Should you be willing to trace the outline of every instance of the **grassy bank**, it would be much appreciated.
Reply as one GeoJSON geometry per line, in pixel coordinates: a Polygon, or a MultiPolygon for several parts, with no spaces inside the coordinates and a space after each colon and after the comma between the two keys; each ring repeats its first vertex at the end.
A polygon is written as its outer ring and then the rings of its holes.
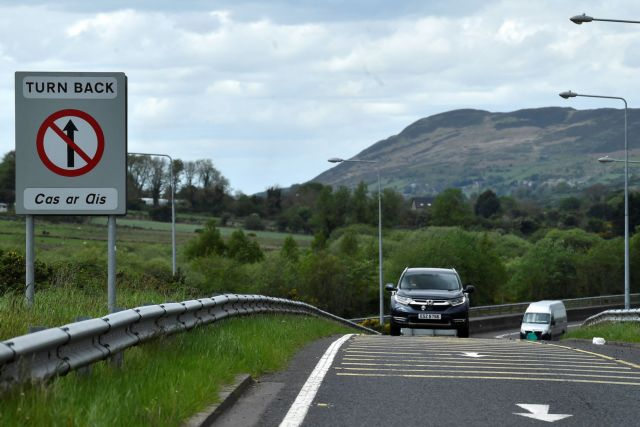
{"type": "Polygon", "coordinates": [[[571,330],[564,336],[564,339],[576,338],[577,339],[587,339],[591,340],[594,337],[601,337],[608,341],[640,343],[640,323],[627,322],[625,323],[604,323],[592,326],[579,328],[571,330]]]}
{"type": "Polygon", "coordinates": [[[155,341],[126,351],[123,369],[117,369],[104,362],[94,365],[91,376],[79,376],[73,373],[65,377],[55,379],[45,386],[24,387],[5,394],[0,400],[0,425],[99,426],[148,425],[176,426],[217,399],[217,393],[224,384],[230,383],[238,373],[248,373],[254,376],[282,369],[293,354],[305,344],[321,337],[349,331],[338,324],[315,318],[288,315],[265,315],[224,320],[215,324],[155,341]]]}

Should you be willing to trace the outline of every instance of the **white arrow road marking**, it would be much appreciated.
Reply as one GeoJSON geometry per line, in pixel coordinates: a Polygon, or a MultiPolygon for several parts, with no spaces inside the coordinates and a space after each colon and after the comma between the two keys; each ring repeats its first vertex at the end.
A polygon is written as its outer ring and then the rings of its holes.
{"type": "Polygon", "coordinates": [[[515,413],[513,414],[518,415],[548,422],[554,422],[566,418],[573,416],[570,414],[549,414],[549,405],[537,404],[516,404],[520,407],[525,410],[529,411],[529,413],[515,413]]]}
{"type": "Polygon", "coordinates": [[[480,355],[479,353],[475,352],[462,352],[463,356],[467,357],[478,358],[484,357],[488,357],[488,355],[480,355]]]}

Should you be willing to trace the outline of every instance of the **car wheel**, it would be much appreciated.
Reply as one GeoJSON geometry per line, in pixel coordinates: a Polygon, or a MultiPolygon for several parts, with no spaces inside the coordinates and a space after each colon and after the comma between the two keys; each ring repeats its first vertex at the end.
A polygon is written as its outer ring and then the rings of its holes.
{"type": "Polygon", "coordinates": [[[394,322],[392,320],[390,323],[390,335],[393,336],[399,336],[401,327],[394,322]]]}
{"type": "Polygon", "coordinates": [[[469,336],[469,327],[468,322],[464,327],[457,330],[457,336],[460,338],[468,338],[469,336]]]}

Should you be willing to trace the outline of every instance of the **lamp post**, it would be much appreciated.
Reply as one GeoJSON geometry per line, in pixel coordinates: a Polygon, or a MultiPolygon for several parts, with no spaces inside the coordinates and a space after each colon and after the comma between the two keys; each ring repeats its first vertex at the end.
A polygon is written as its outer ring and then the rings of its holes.
{"type": "MultiPolygon", "coordinates": [[[[381,326],[384,326],[384,300],[383,277],[383,268],[382,264],[383,260],[382,243],[382,221],[381,198],[381,184],[379,167],[376,168],[377,173],[378,193],[378,238],[379,260],[379,322],[381,326]]],[[[379,161],[369,160],[341,159],[342,158],[331,158],[327,160],[332,163],[340,163],[344,162],[377,164],[379,161]]]]}
{"type": "Polygon", "coordinates": [[[147,153],[128,153],[128,155],[146,156],[150,156],[165,157],[169,159],[170,178],[171,194],[172,223],[172,273],[174,277],[176,274],[176,237],[175,214],[174,182],[173,171],[173,160],[170,156],[165,154],[147,153]]]}
{"type": "Polygon", "coordinates": [[[620,97],[596,95],[580,94],[571,91],[568,91],[558,94],[565,99],[577,97],[585,97],[609,99],[614,99],[624,101],[624,141],[625,157],[623,161],[625,165],[624,176],[624,244],[625,248],[624,259],[624,292],[625,310],[630,308],[629,251],[629,222],[628,191],[628,149],[627,126],[627,102],[624,98],[620,97]]]}
{"type": "MultiPolygon", "coordinates": [[[[618,162],[623,163],[626,161],[623,159],[618,159],[610,158],[609,156],[606,156],[598,158],[598,161],[601,163],[609,163],[618,162]]],[[[640,161],[634,160],[628,160],[628,163],[640,163],[640,161]]]]}
{"type": "Polygon", "coordinates": [[[618,23],[629,23],[640,24],[640,21],[610,19],[594,18],[583,13],[582,15],[577,15],[570,18],[569,19],[576,24],[579,25],[590,22],[595,21],[615,22],[618,23]]]}

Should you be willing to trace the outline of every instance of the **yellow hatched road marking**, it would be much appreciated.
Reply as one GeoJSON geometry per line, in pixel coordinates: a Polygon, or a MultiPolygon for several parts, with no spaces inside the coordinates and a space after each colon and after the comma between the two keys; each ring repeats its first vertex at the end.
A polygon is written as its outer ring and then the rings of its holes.
{"type": "Polygon", "coordinates": [[[373,377],[393,377],[416,378],[431,378],[454,379],[483,379],[506,380],[536,381],[551,382],[585,383],[605,384],[616,385],[625,385],[640,386],[640,382],[625,382],[611,381],[589,380],[573,379],[543,378],[515,377],[503,377],[481,376],[480,375],[474,376],[437,375],[404,374],[389,374],[367,373],[356,373],[338,372],[337,376],[350,376],[373,377]]]}
{"type": "MultiPolygon", "coordinates": [[[[614,375],[590,374],[576,374],[552,372],[546,373],[532,372],[530,373],[525,371],[521,372],[507,371],[493,371],[488,373],[492,374],[511,375],[526,375],[549,376],[578,377],[608,378],[625,379],[633,379],[626,375],[622,376],[614,375]]],[[[344,367],[336,367],[335,370],[362,371],[405,372],[447,372],[446,370],[432,369],[408,369],[386,368],[366,368],[344,367]]],[[[479,374],[479,371],[461,370],[456,370],[454,374],[466,373],[475,374],[479,374]]]]}
{"type": "Polygon", "coordinates": [[[592,352],[585,350],[568,347],[554,344],[549,344],[556,347],[557,347],[571,350],[591,355],[608,360],[610,360],[630,366],[635,368],[640,369],[640,365],[629,362],[604,355],[598,353],[592,352]]]}
{"type": "MultiPolygon", "coordinates": [[[[603,370],[608,370],[607,373],[619,373],[627,375],[640,375],[640,372],[628,372],[632,369],[628,367],[613,366],[601,367],[597,369],[588,369],[582,368],[578,369],[566,368],[533,367],[527,366],[526,370],[562,371],[579,372],[603,372],[603,370]]],[[[352,362],[342,362],[341,365],[368,366],[396,366],[421,367],[460,368],[458,367],[469,368],[468,364],[450,364],[415,364],[385,363],[374,363],[352,362]]],[[[502,369],[513,365],[509,364],[496,364],[499,365],[507,365],[505,366],[481,366],[482,369],[502,369]]],[[[522,369],[522,365],[515,365],[516,368],[522,369]]],[[[477,361],[476,364],[480,364],[477,361]]]]}
{"type": "MultiPolygon", "coordinates": [[[[537,352],[517,351],[519,352],[509,351],[500,352],[494,351],[489,351],[482,349],[477,348],[468,350],[474,350],[482,355],[500,357],[511,356],[515,357],[534,356],[568,357],[572,360],[576,359],[587,360],[597,360],[597,357],[589,355],[574,355],[565,351],[561,352],[544,352],[546,353],[537,352]]],[[[381,354],[406,354],[394,350],[384,351],[368,351],[364,348],[354,348],[350,347],[343,352],[354,353],[381,354]]],[[[458,355],[465,352],[461,350],[451,350],[443,353],[442,350],[432,351],[426,350],[418,353],[408,353],[411,354],[425,354],[438,356],[449,355],[458,355]]]]}
{"type": "Polygon", "coordinates": [[[515,344],[507,346],[470,345],[462,346],[440,345],[435,346],[429,345],[377,345],[369,345],[358,343],[351,343],[348,348],[386,349],[419,350],[425,351],[426,350],[435,351],[450,350],[471,349],[480,349],[488,351],[536,351],[560,353],[565,353],[567,350],[560,348],[555,348],[533,347],[523,344],[515,344]]]}
{"type": "MultiPolygon", "coordinates": [[[[424,345],[429,342],[429,348],[435,348],[432,343],[437,343],[443,345],[443,350],[454,351],[464,348],[468,350],[475,350],[481,353],[491,346],[497,348],[515,348],[515,346],[528,346],[536,352],[541,350],[547,346],[579,353],[610,361],[614,363],[629,366],[636,369],[640,369],[640,365],[598,353],[557,344],[547,343],[541,343],[536,341],[522,340],[497,345],[494,343],[490,343],[488,339],[433,337],[403,337],[400,339],[388,337],[384,337],[366,336],[362,335],[353,340],[352,344],[357,345],[357,343],[370,342],[379,344],[386,343],[397,345],[399,341],[424,345]],[[457,350],[452,350],[453,346],[457,350]],[[479,349],[476,345],[480,345],[479,349]]],[[[573,364],[581,364],[581,362],[573,362],[573,364]]],[[[595,362],[591,363],[601,365],[600,363],[595,362]]]]}
{"type": "MultiPolygon", "coordinates": [[[[508,357],[498,357],[494,358],[489,356],[489,357],[476,358],[485,361],[511,361],[514,363],[544,363],[542,362],[549,363],[549,362],[556,363],[570,363],[574,365],[608,365],[609,363],[605,361],[583,361],[585,360],[576,361],[570,358],[534,358],[526,359],[519,357],[510,358],[508,357]]],[[[423,357],[422,360],[434,360],[443,361],[452,360],[456,361],[466,357],[464,356],[458,356],[456,357],[447,357],[429,358],[423,357]]],[[[390,355],[386,358],[397,359],[400,357],[390,355]]],[[[351,356],[357,355],[357,353],[352,353],[351,356]]],[[[364,356],[370,356],[370,354],[364,354],[364,356]]]]}
{"type": "Polygon", "coordinates": [[[566,353],[566,349],[550,348],[539,348],[522,345],[516,345],[508,347],[471,346],[460,347],[450,346],[381,346],[377,345],[373,346],[363,345],[357,344],[359,345],[350,345],[344,349],[356,349],[385,350],[393,350],[421,351],[453,351],[474,350],[494,352],[508,352],[512,351],[521,352],[527,351],[528,352],[555,353],[566,353]]]}
{"type": "MultiPolygon", "coordinates": [[[[503,362],[486,362],[485,359],[474,359],[464,360],[456,359],[452,362],[444,362],[440,359],[426,359],[399,359],[399,361],[406,362],[427,362],[431,361],[435,363],[444,363],[450,365],[481,365],[479,366],[488,365],[500,365],[511,366],[515,363],[503,362]]],[[[600,362],[596,364],[588,364],[585,366],[596,366],[600,369],[625,369],[617,364],[605,362],[600,362]]],[[[365,361],[377,362],[382,361],[387,361],[390,359],[380,358],[355,358],[351,357],[349,358],[343,358],[343,360],[364,362],[365,361]]],[[[558,365],[561,366],[578,366],[574,363],[564,365],[558,365]]],[[[547,366],[544,362],[537,365],[547,366]]],[[[516,366],[522,366],[522,363],[517,363],[516,366]]],[[[632,368],[625,368],[630,369],[632,368]]]]}

